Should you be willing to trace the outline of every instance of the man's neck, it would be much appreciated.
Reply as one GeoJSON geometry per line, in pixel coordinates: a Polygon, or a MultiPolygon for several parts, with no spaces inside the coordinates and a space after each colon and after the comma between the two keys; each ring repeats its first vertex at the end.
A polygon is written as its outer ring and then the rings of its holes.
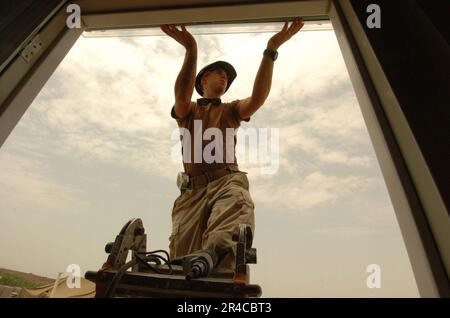
{"type": "Polygon", "coordinates": [[[203,95],[203,98],[214,99],[220,99],[221,97],[221,95],[211,94],[207,92],[206,91],[203,95]]]}

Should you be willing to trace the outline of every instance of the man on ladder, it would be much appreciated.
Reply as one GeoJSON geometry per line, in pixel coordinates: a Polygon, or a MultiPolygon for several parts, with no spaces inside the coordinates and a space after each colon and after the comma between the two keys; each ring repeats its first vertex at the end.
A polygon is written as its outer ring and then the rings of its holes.
{"type": "Polygon", "coordinates": [[[175,83],[175,103],[171,110],[171,114],[181,129],[182,150],[184,171],[178,174],[178,183],[181,193],[174,202],[172,213],[172,233],[170,237],[170,257],[175,258],[203,250],[214,251],[218,257],[217,269],[234,269],[236,252],[232,237],[238,230],[239,224],[249,224],[254,234],[254,205],[249,190],[249,183],[245,172],[239,170],[235,155],[236,131],[242,120],[249,122],[251,116],[263,105],[270,92],[274,62],[278,56],[277,49],[303,27],[303,19],[297,18],[289,25],[287,21],[282,30],[269,39],[254,84],[251,96],[247,98],[224,103],[221,98],[231,85],[236,76],[236,72],[232,65],[223,61],[218,61],[206,66],[196,75],[197,61],[197,45],[193,36],[182,25],[180,30],[174,25],[161,26],[162,31],[182,45],[186,50],[183,65],[175,83]],[[208,135],[208,130],[222,133],[214,135],[213,148],[202,137],[208,135]],[[194,88],[203,98],[191,101],[194,88]],[[226,138],[228,129],[233,129],[232,143],[226,138]],[[201,145],[196,145],[195,141],[200,135],[201,145]],[[223,136],[223,140],[216,140],[218,136],[223,136]]]}

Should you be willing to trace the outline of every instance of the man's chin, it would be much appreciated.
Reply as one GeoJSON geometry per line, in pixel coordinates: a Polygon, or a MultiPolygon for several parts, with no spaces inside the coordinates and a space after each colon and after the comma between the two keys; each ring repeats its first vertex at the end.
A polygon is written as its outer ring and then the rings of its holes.
{"type": "Polygon", "coordinates": [[[225,93],[226,87],[221,87],[219,88],[215,91],[216,95],[220,95],[221,96],[225,93]]]}

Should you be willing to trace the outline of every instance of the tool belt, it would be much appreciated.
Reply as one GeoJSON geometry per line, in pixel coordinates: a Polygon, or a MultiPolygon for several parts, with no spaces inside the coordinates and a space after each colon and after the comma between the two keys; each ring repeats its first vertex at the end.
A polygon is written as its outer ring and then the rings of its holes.
{"type": "Polygon", "coordinates": [[[208,184],[208,183],[218,179],[226,175],[235,173],[239,172],[243,173],[247,173],[243,171],[240,171],[237,166],[227,166],[226,168],[210,171],[204,172],[203,174],[195,176],[190,176],[183,172],[179,172],[177,178],[177,185],[181,192],[190,189],[190,190],[194,189],[199,188],[208,184]]]}

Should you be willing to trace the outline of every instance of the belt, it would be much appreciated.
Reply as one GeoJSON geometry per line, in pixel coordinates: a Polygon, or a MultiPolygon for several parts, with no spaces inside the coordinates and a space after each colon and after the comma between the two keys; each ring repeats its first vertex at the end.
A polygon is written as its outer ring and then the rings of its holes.
{"type": "Polygon", "coordinates": [[[194,189],[207,185],[207,184],[224,176],[229,174],[238,173],[236,172],[247,173],[242,171],[241,171],[236,167],[232,166],[234,167],[228,167],[221,169],[204,172],[203,174],[195,176],[188,176],[189,179],[186,185],[186,189],[194,189]]]}

